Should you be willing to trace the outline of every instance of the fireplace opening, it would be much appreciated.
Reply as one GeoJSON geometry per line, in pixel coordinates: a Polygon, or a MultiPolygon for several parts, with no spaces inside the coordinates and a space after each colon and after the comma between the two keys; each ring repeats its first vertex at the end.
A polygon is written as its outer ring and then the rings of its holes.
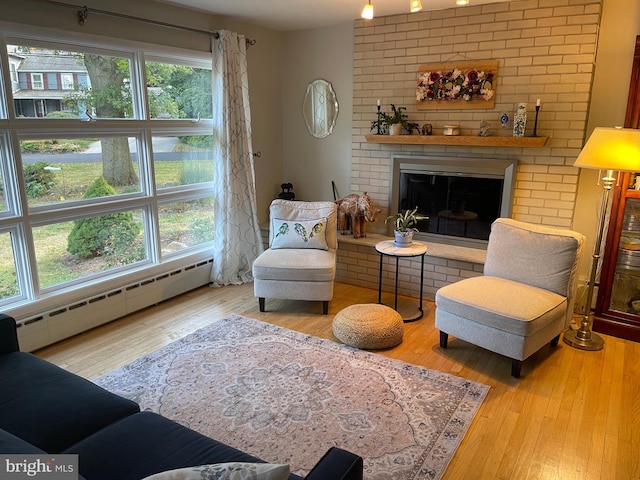
{"type": "Polygon", "coordinates": [[[419,231],[416,235],[417,239],[481,248],[485,248],[489,236],[491,224],[496,218],[510,216],[513,185],[516,165],[516,161],[452,157],[394,157],[394,169],[390,212],[418,208],[418,214],[424,218],[417,226],[419,231]]]}

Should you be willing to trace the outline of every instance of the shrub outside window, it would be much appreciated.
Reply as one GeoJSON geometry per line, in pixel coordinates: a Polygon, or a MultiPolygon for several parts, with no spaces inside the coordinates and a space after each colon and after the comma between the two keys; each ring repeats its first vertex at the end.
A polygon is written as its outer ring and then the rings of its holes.
{"type": "Polygon", "coordinates": [[[141,210],[113,213],[43,226],[33,227],[33,233],[39,283],[40,289],[74,281],[116,268],[133,264],[147,259],[143,217],[141,210]]]}
{"type": "Polygon", "coordinates": [[[170,119],[189,118],[212,119],[212,113],[211,70],[173,63],[147,61],[145,67],[147,82],[147,93],[149,101],[150,118],[157,119],[170,119]]]}

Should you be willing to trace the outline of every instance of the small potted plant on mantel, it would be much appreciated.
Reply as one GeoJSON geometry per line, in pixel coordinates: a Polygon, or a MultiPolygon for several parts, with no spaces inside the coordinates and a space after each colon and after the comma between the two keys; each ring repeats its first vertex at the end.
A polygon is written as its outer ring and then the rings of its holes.
{"type": "Polygon", "coordinates": [[[412,210],[408,210],[391,215],[386,218],[385,223],[393,219],[394,225],[395,245],[401,247],[406,247],[411,245],[414,233],[420,231],[414,227],[418,222],[418,216],[416,215],[418,207],[416,207],[412,210]]]}
{"type": "Polygon", "coordinates": [[[408,117],[404,112],[407,107],[397,107],[393,104],[391,104],[392,115],[378,111],[376,120],[372,122],[370,130],[379,129],[379,133],[387,132],[391,135],[400,135],[404,130],[411,135],[414,130],[418,131],[419,127],[418,123],[409,122],[408,117]]]}

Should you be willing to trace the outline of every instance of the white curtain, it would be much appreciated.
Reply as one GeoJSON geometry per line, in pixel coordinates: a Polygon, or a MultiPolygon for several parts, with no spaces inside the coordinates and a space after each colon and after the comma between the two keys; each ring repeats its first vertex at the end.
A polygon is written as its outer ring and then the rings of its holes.
{"type": "Polygon", "coordinates": [[[212,287],[244,283],[253,280],[251,271],[252,263],[263,250],[257,215],[254,168],[251,135],[251,119],[249,101],[245,37],[225,30],[219,32],[218,38],[212,37],[212,55],[213,63],[212,74],[214,166],[215,193],[214,216],[215,231],[214,244],[214,260],[211,275],[212,287]]]}

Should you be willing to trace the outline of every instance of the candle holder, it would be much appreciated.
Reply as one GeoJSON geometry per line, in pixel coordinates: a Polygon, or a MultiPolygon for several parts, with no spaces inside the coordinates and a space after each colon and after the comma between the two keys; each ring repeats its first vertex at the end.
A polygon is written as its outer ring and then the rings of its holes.
{"type": "Polygon", "coordinates": [[[537,132],[538,114],[540,109],[540,105],[536,105],[535,108],[535,115],[533,132],[532,136],[534,137],[538,137],[537,132]]]}
{"type": "Polygon", "coordinates": [[[381,107],[379,103],[377,106],[377,117],[378,121],[377,130],[377,134],[380,135],[382,134],[381,129],[380,123],[380,119],[381,107]]]}

